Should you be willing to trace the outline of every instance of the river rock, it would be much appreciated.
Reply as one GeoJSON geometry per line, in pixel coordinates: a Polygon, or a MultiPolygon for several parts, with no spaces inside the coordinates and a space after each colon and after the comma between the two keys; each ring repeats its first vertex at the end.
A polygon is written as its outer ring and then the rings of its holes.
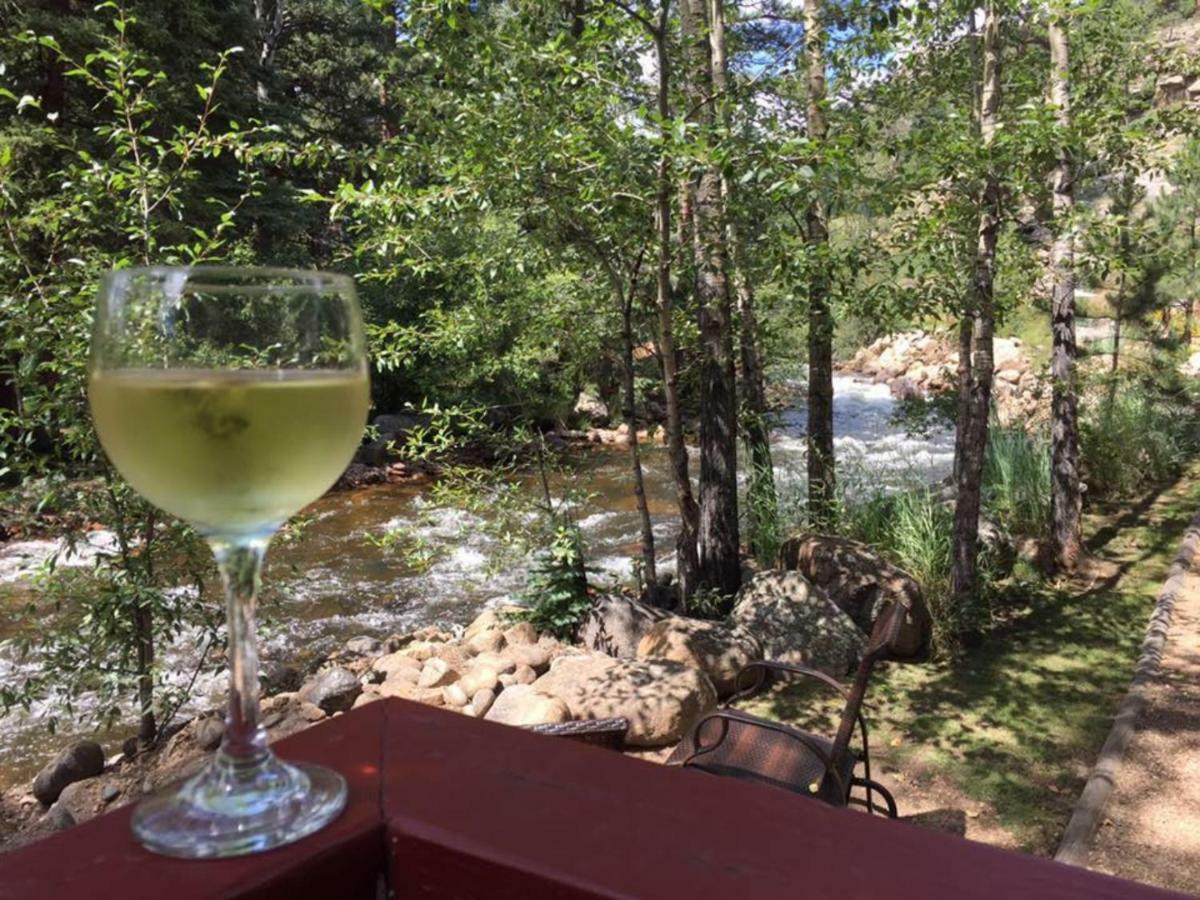
{"type": "Polygon", "coordinates": [[[440,707],[445,705],[445,701],[442,687],[421,687],[414,684],[398,681],[388,681],[374,687],[379,697],[395,697],[427,705],[440,707]]]}
{"type": "Polygon", "coordinates": [[[420,428],[428,427],[432,421],[430,414],[401,412],[377,415],[371,423],[381,438],[402,443],[406,440],[409,433],[420,428]]]}
{"type": "Polygon", "coordinates": [[[478,615],[466,628],[463,637],[468,641],[477,634],[481,632],[494,629],[503,632],[505,628],[512,624],[511,615],[522,611],[522,607],[511,605],[487,609],[478,615]]]}
{"type": "Polygon", "coordinates": [[[538,677],[537,673],[531,666],[522,664],[513,672],[513,682],[516,684],[532,684],[538,677]]]}
{"type": "Polygon", "coordinates": [[[208,715],[199,720],[196,726],[196,743],[202,750],[210,752],[216,750],[224,736],[225,730],[225,723],[223,717],[219,715],[208,715]]]}
{"type": "Polygon", "coordinates": [[[592,607],[578,629],[577,641],[585,647],[614,657],[631,658],[636,656],[640,640],[652,626],[671,615],[666,611],[620,595],[601,595],[593,600],[592,607]]]}
{"type": "Polygon", "coordinates": [[[516,664],[517,671],[524,665],[538,672],[544,672],[549,665],[551,654],[550,648],[537,644],[511,644],[503,651],[502,655],[516,664]]]}
{"type": "Polygon", "coordinates": [[[74,824],[80,824],[94,818],[99,811],[98,807],[99,785],[93,778],[82,781],[75,782],[64,788],[58,799],[54,804],[50,812],[53,816],[55,810],[60,810],[60,814],[74,824]]]}
{"type": "Polygon", "coordinates": [[[379,686],[372,684],[364,687],[363,691],[356,699],[351,709],[356,709],[384,698],[380,691],[379,686]]]}
{"type": "MultiPolygon", "coordinates": [[[[602,654],[560,657],[549,672],[539,678],[529,689],[556,697],[565,703],[572,717],[579,720],[624,717],[630,724],[626,740],[632,746],[661,746],[679,740],[698,718],[716,705],[716,692],[708,676],[696,668],[667,659],[617,659],[602,654]]],[[[521,690],[521,686],[512,686],[505,691],[521,690]]]]}
{"type": "Polygon", "coordinates": [[[478,691],[488,689],[495,689],[499,683],[500,674],[491,666],[484,664],[476,664],[469,667],[459,680],[464,691],[468,696],[472,696],[478,691]]]}
{"type": "Polygon", "coordinates": [[[475,654],[490,652],[499,652],[505,647],[506,643],[505,635],[499,629],[491,628],[476,633],[466,641],[466,645],[471,652],[475,654]]]}
{"type": "Polygon", "coordinates": [[[457,681],[443,687],[442,692],[443,700],[446,706],[457,707],[462,707],[467,705],[470,701],[470,697],[457,681]]]}
{"type": "Polygon", "coordinates": [[[508,645],[538,644],[539,636],[537,629],[529,622],[519,622],[504,630],[503,637],[508,645]]]}
{"type": "Polygon", "coordinates": [[[610,416],[607,405],[599,398],[586,391],[581,391],[574,406],[574,412],[588,418],[592,424],[604,426],[608,424],[610,416]]]}
{"type": "Polygon", "coordinates": [[[768,660],[806,665],[837,677],[843,676],[854,669],[863,652],[864,636],[852,619],[822,592],[797,572],[763,572],[739,591],[731,616],[732,622],[743,627],[758,639],[768,660]]]}
{"type": "Polygon", "coordinates": [[[490,689],[483,689],[476,692],[472,697],[470,707],[474,716],[483,718],[490,709],[496,698],[496,694],[494,690],[490,689]]]}
{"type": "Polygon", "coordinates": [[[76,743],[61,752],[39,772],[33,783],[32,791],[36,799],[43,804],[48,806],[56,801],[68,785],[99,775],[103,771],[104,757],[102,748],[94,741],[85,740],[76,743]]]}
{"type": "Polygon", "coordinates": [[[444,660],[440,658],[432,658],[426,661],[417,682],[418,687],[425,688],[443,687],[459,679],[459,672],[453,668],[444,660]]]}
{"type": "Polygon", "coordinates": [[[921,589],[915,580],[901,569],[882,559],[865,544],[842,537],[822,535],[802,535],[789,538],[781,545],[777,559],[777,567],[782,570],[796,570],[809,582],[821,589],[866,635],[871,633],[877,616],[887,601],[894,600],[908,607],[923,607],[921,589]]]}
{"type": "Polygon", "coordinates": [[[401,653],[419,662],[423,662],[434,656],[436,652],[436,648],[433,643],[425,640],[416,640],[397,652],[401,653]]]}
{"type": "Polygon", "coordinates": [[[383,647],[379,640],[370,636],[359,636],[349,639],[344,645],[344,652],[350,656],[376,656],[382,653],[383,647]]]}
{"type": "Polygon", "coordinates": [[[299,693],[299,698],[303,701],[313,704],[329,715],[351,709],[355,700],[362,691],[362,686],[357,677],[347,669],[336,667],[319,672],[303,686],[299,693]]]}
{"type": "MultiPolygon", "coordinates": [[[[355,474],[364,471],[378,471],[388,464],[392,450],[390,443],[384,439],[377,439],[368,442],[358,447],[353,456],[351,465],[359,467],[355,474]]],[[[356,482],[352,482],[347,486],[356,486],[356,482]]]]}
{"type": "Polygon", "coordinates": [[[398,679],[416,683],[422,671],[422,664],[412,657],[400,652],[395,652],[378,658],[373,662],[372,671],[383,680],[398,679]]]}
{"type": "Polygon", "coordinates": [[[514,685],[505,689],[495,700],[485,716],[487,720],[509,725],[520,726],[543,724],[554,724],[570,721],[571,717],[570,709],[562,699],[536,690],[531,685],[514,685]]]}
{"type": "Polygon", "coordinates": [[[642,658],[661,658],[675,661],[700,669],[710,678],[720,698],[728,697],[734,692],[738,673],[749,663],[762,658],[762,648],[757,639],[742,628],[727,623],[673,616],[654,624],[641,640],[638,647],[638,656],[642,658]]]}
{"type": "Polygon", "coordinates": [[[471,662],[477,666],[485,666],[492,669],[499,675],[504,675],[514,672],[517,667],[517,663],[512,659],[505,656],[499,653],[488,652],[477,655],[471,662]]]}

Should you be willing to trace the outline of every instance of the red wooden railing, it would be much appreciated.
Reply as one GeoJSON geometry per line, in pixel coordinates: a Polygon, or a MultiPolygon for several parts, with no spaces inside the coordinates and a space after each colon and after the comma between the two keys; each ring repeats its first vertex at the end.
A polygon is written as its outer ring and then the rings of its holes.
{"type": "Polygon", "coordinates": [[[1166,892],[851,811],[833,809],[783,791],[633,760],[614,753],[398,700],[384,700],[346,714],[279,743],[280,754],[335,766],[350,780],[350,807],[331,827],[297,844],[256,856],[220,861],[178,861],[149,854],[132,841],[127,807],[0,858],[0,898],[87,898],[93,900],[244,898],[379,900],[391,889],[395,897],[533,900],[541,898],[732,898],[887,898],[893,900],[944,898],[1162,898],[1166,892]]]}

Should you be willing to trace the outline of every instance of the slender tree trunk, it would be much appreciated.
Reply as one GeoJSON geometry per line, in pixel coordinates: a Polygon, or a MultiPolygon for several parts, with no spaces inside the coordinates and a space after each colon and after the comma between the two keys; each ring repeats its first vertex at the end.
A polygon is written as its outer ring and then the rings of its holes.
{"type": "Polygon", "coordinates": [[[1120,348],[1126,299],[1126,290],[1127,278],[1126,273],[1123,269],[1118,275],[1118,287],[1114,311],[1113,345],[1110,360],[1110,372],[1115,378],[1119,369],[1120,348]]]}
{"type": "Polygon", "coordinates": [[[1195,299],[1192,293],[1195,289],[1196,284],[1197,244],[1196,213],[1193,209],[1189,225],[1189,267],[1190,273],[1185,304],[1185,318],[1183,334],[1183,343],[1190,353],[1193,333],[1195,299]]]}
{"type": "Polygon", "coordinates": [[[621,313],[622,327],[622,362],[623,418],[629,430],[628,442],[635,497],[641,528],[642,574],[644,597],[653,598],[657,590],[656,553],[652,524],[647,504],[637,431],[634,358],[633,354],[634,346],[632,323],[632,307],[634,296],[634,285],[630,284],[628,292],[624,288],[621,277],[611,264],[606,263],[614,293],[621,313]]]}
{"type": "MultiPolygon", "coordinates": [[[[723,172],[721,178],[722,207],[726,225],[726,238],[732,263],[738,325],[739,356],[741,365],[740,394],[741,404],[740,425],[750,464],[747,495],[751,550],[760,558],[769,548],[761,545],[765,531],[772,527],[777,518],[777,502],[769,437],[768,416],[755,310],[754,293],[744,246],[733,213],[735,203],[734,186],[723,172]]],[[[719,125],[728,133],[731,129],[729,85],[723,0],[709,0],[710,8],[713,88],[719,99],[719,125]]]]}
{"type": "Polygon", "coordinates": [[[1055,236],[1050,252],[1052,286],[1052,404],[1051,445],[1052,462],[1051,533],[1055,564],[1062,572],[1074,572],[1083,548],[1081,524],[1082,502],[1078,421],[1078,403],[1074,371],[1076,355],[1074,247],[1073,241],[1074,175],[1068,141],[1071,124],[1068,33],[1064,13],[1050,16],[1049,31],[1051,56],[1050,95],[1061,134],[1057,162],[1052,178],[1055,236]]]}
{"type": "MultiPolygon", "coordinates": [[[[732,595],[740,587],[739,533],[736,469],[737,413],[732,327],[732,306],[721,204],[719,172],[711,165],[703,167],[692,179],[693,237],[696,260],[696,290],[701,351],[700,388],[701,423],[700,432],[700,514],[698,545],[701,587],[732,595]]],[[[706,136],[712,136],[714,125],[714,101],[706,0],[681,0],[681,15],[688,73],[687,84],[688,117],[706,136]]]]}
{"type": "Polygon", "coordinates": [[[1122,214],[1118,242],[1118,257],[1121,267],[1118,278],[1118,288],[1114,311],[1114,329],[1110,368],[1109,405],[1115,401],[1120,360],[1120,351],[1127,299],[1128,287],[1128,278],[1127,273],[1132,262],[1132,254],[1130,230],[1130,218],[1133,214],[1134,198],[1134,181],[1131,173],[1127,171],[1122,176],[1119,210],[1122,214]]]}
{"type": "Polygon", "coordinates": [[[971,356],[972,352],[973,318],[964,312],[959,324],[959,356],[957,370],[958,387],[957,422],[961,424],[955,431],[955,446],[952,476],[957,489],[962,461],[965,457],[964,443],[967,438],[969,430],[961,425],[970,419],[970,399],[973,369],[971,356]]]}
{"type": "MultiPolygon", "coordinates": [[[[976,254],[972,272],[968,314],[971,320],[971,368],[967,384],[966,420],[960,419],[959,426],[964,432],[956,445],[962,456],[956,463],[957,482],[953,549],[952,586],[955,609],[961,611],[977,590],[978,527],[981,504],[983,463],[987,442],[994,362],[993,345],[993,297],[1000,204],[1000,186],[994,165],[989,161],[979,202],[976,254]]],[[[985,148],[992,145],[998,122],[1000,95],[999,21],[994,1],[987,4],[983,38],[983,64],[980,115],[980,131],[985,148]]]]}
{"type": "Polygon", "coordinates": [[[133,609],[133,629],[136,646],[137,664],[137,689],[139,713],[138,745],[144,749],[152,746],[157,736],[157,725],[154,710],[154,685],[153,670],[155,654],[154,648],[151,610],[139,602],[133,609]]]}
{"type": "MultiPolygon", "coordinates": [[[[834,515],[835,472],[833,418],[833,376],[832,353],[833,323],[826,272],[828,236],[825,208],[817,197],[807,211],[807,237],[815,264],[809,290],[808,325],[807,469],[808,483],[808,507],[810,520],[819,527],[831,526],[834,515]]],[[[806,0],[804,11],[808,91],[807,118],[808,134],[819,155],[827,135],[825,112],[825,80],[824,39],[821,0],[806,0]]]]}
{"type": "Polygon", "coordinates": [[[657,28],[653,35],[658,69],[657,104],[661,126],[660,138],[661,146],[656,176],[655,221],[657,240],[656,281],[656,302],[659,330],[659,353],[662,369],[667,418],[668,455],[680,516],[680,531],[676,544],[676,578],[682,611],[686,611],[688,599],[696,587],[699,567],[697,545],[699,510],[692,491],[687,450],[684,435],[678,381],[678,373],[673,322],[674,297],[671,280],[672,242],[671,199],[671,161],[668,151],[670,112],[669,100],[670,72],[666,41],[669,18],[670,0],[662,0],[657,28]]]}
{"type": "MultiPolygon", "coordinates": [[[[263,73],[273,65],[275,55],[284,33],[284,7],[286,0],[254,0],[254,13],[259,32],[259,44],[258,63],[263,73]]],[[[259,104],[266,104],[270,98],[266,82],[260,75],[256,84],[256,93],[259,104]]]]}

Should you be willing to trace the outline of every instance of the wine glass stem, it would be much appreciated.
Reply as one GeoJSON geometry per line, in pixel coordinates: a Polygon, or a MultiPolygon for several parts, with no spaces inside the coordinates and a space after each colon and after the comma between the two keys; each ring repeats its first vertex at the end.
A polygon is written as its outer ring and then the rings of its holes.
{"type": "Polygon", "coordinates": [[[258,660],[255,630],[256,599],[261,580],[261,569],[269,538],[238,538],[230,540],[214,537],[209,540],[221,575],[226,595],[228,640],[227,651],[230,673],[229,701],[225,731],[220,752],[236,764],[253,765],[265,759],[269,753],[266,734],[260,723],[259,710],[258,660]]]}

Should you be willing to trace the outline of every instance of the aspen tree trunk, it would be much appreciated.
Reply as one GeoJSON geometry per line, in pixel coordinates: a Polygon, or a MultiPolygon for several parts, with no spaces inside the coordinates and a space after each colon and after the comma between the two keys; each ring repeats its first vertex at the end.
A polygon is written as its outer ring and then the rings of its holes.
{"type": "Polygon", "coordinates": [[[1062,572],[1074,572],[1082,552],[1080,454],[1078,419],[1078,402],[1074,369],[1076,357],[1074,247],[1073,241],[1074,175],[1068,137],[1071,124],[1068,34],[1064,11],[1051,16],[1048,31],[1051,55],[1050,96],[1061,133],[1057,161],[1052,178],[1052,193],[1055,222],[1055,235],[1050,254],[1052,285],[1052,340],[1051,373],[1052,378],[1051,445],[1052,463],[1051,532],[1055,564],[1062,572]]]}
{"type": "MultiPolygon", "coordinates": [[[[728,258],[721,212],[720,174],[713,165],[703,165],[691,178],[693,237],[696,266],[696,294],[701,351],[700,370],[700,405],[701,409],[698,556],[701,587],[724,594],[734,594],[740,586],[739,533],[736,470],[737,411],[732,328],[732,304],[728,275],[728,258]]],[[[681,16],[686,64],[686,96],[688,120],[703,134],[712,136],[715,119],[707,0],[681,0],[681,16]]]]}
{"type": "MultiPolygon", "coordinates": [[[[1000,185],[995,167],[989,162],[980,198],[976,251],[971,280],[968,315],[971,320],[971,368],[965,380],[967,389],[966,418],[957,424],[963,433],[955,445],[962,458],[956,460],[956,497],[953,547],[952,588],[956,611],[961,611],[978,590],[978,529],[981,504],[982,472],[987,440],[994,364],[993,343],[994,316],[993,298],[1000,205],[1000,185]]],[[[983,59],[980,113],[980,131],[985,148],[992,145],[997,127],[1000,102],[999,18],[993,1],[987,4],[983,36],[983,59]]]]}
{"type": "MultiPolygon", "coordinates": [[[[777,502],[769,438],[768,415],[755,309],[754,292],[744,245],[732,213],[734,205],[734,184],[722,173],[721,188],[726,238],[733,266],[733,279],[736,301],[740,366],[741,429],[749,460],[748,496],[751,551],[760,556],[765,548],[757,545],[765,529],[770,528],[777,517],[777,502]]],[[[731,127],[728,66],[726,46],[723,0],[710,0],[713,87],[718,98],[720,127],[728,133],[731,127]]]]}
{"type": "Polygon", "coordinates": [[[671,68],[666,43],[669,20],[670,0],[661,0],[657,26],[653,35],[658,71],[657,96],[661,146],[657,169],[655,216],[657,244],[656,277],[656,301],[659,331],[659,353],[662,370],[667,419],[666,425],[670,465],[680,516],[680,531],[676,544],[676,580],[682,609],[686,612],[687,602],[696,587],[699,567],[697,545],[699,509],[693,494],[683,427],[678,382],[678,368],[673,327],[674,295],[671,279],[673,244],[671,208],[672,191],[671,160],[668,150],[670,113],[669,96],[671,68]]]}
{"type": "MultiPolygon", "coordinates": [[[[833,419],[833,382],[832,349],[833,323],[827,279],[825,274],[828,233],[826,214],[822,201],[818,197],[810,206],[807,213],[807,238],[812,250],[814,269],[809,288],[808,321],[807,469],[808,483],[808,507],[810,520],[817,526],[830,526],[834,517],[835,474],[833,419]]],[[[826,136],[823,11],[821,0],[806,0],[804,12],[808,91],[807,130],[819,153],[826,136]]]]}

